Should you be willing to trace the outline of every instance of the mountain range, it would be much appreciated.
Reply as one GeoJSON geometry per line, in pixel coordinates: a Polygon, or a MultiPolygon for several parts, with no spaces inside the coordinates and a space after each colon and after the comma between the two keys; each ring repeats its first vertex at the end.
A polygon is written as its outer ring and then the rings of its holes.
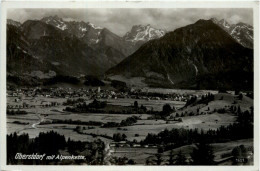
{"type": "Polygon", "coordinates": [[[41,78],[51,77],[57,75],[79,76],[80,75],[101,75],[105,74],[106,78],[124,81],[130,84],[135,84],[147,86],[186,88],[211,88],[215,89],[221,87],[229,88],[243,86],[248,88],[252,88],[253,72],[253,27],[243,23],[240,23],[231,25],[224,20],[219,20],[214,19],[206,20],[200,20],[195,23],[175,30],[170,32],[160,29],[156,29],[149,25],[134,25],[131,30],[121,37],[112,32],[106,28],[97,26],[89,22],[77,21],[67,21],[57,16],[45,17],[40,20],[28,20],[22,23],[7,19],[7,72],[11,75],[23,75],[41,78]]]}
{"type": "MultiPolygon", "coordinates": [[[[12,50],[16,51],[18,47],[23,51],[27,51],[27,56],[49,64],[49,67],[40,66],[38,70],[42,71],[51,70],[59,74],[67,74],[75,76],[82,74],[101,75],[108,69],[114,66],[138,49],[143,44],[152,39],[158,38],[164,35],[164,32],[158,29],[160,34],[157,33],[157,29],[153,28],[150,26],[146,28],[140,25],[136,27],[126,34],[131,34],[131,39],[126,36],[120,37],[106,28],[99,27],[89,22],[65,21],[57,16],[51,16],[49,17],[45,17],[40,20],[28,20],[21,24],[21,23],[11,20],[7,20],[7,40],[11,40],[11,38],[18,31],[20,36],[16,37],[16,41],[8,42],[8,49],[11,42],[12,46],[12,50]],[[18,45],[23,43],[24,40],[26,43],[26,49],[18,45]],[[132,30],[138,29],[140,27],[142,29],[138,32],[132,33],[132,30]],[[139,38],[141,33],[145,38],[139,38]],[[132,37],[134,41],[131,40],[132,37]]],[[[19,69],[23,66],[13,68],[15,67],[9,66],[8,72],[12,73],[15,72],[24,73],[25,69],[29,74],[38,66],[29,66],[23,70],[19,69]]],[[[7,53],[8,65],[11,64],[16,63],[15,59],[21,57],[11,53],[7,53]]]]}

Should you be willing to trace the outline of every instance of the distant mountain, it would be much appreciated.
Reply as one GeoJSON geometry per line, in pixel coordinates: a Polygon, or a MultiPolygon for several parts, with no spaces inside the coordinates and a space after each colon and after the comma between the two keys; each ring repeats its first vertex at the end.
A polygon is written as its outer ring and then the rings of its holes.
{"type": "MultiPolygon", "coordinates": [[[[138,47],[135,47],[133,43],[125,41],[122,37],[120,37],[106,28],[94,25],[93,23],[80,21],[82,22],[76,21],[65,21],[57,16],[49,16],[51,17],[46,17],[40,20],[43,22],[49,25],[51,25],[67,33],[72,36],[75,36],[80,40],[85,43],[96,51],[102,51],[105,53],[114,54],[112,53],[117,52],[121,54],[121,56],[118,62],[119,62],[129,55],[133,53],[138,47]]],[[[118,56],[118,54],[115,55],[118,56]]]]}
{"type": "Polygon", "coordinates": [[[253,49],[253,27],[247,24],[240,22],[236,24],[230,24],[225,20],[223,19],[218,21],[218,20],[214,18],[210,19],[216,24],[220,26],[220,27],[226,31],[237,41],[242,45],[245,47],[253,49]]]}
{"type": "Polygon", "coordinates": [[[140,46],[149,41],[153,39],[156,39],[162,37],[165,33],[164,31],[152,28],[150,25],[144,26],[138,25],[140,26],[133,26],[130,32],[128,32],[122,37],[119,36],[113,33],[109,30],[105,28],[101,30],[98,34],[98,36],[97,40],[95,44],[92,44],[92,47],[98,50],[102,49],[102,47],[107,46],[112,47],[117,50],[123,53],[126,57],[130,55],[136,51],[140,46]]]}
{"type": "Polygon", "coordinates": [[[200,20],[195,23],[181,28],[169,33],[159,39],[152,40],[146,43],[134,53],[114,67],[110,69],[106,72],[106,76],[111,79],[124,81],[133,84],[138,81],[150,86],[178,88],[212,89],[225,88],[230,89],[239,88],[252,89],[253,85],[253,52],[251,49],[245,48],[236,41],[225,31],[215,24],[210,20],[200,20]]]}
{"type": "Polygon", "coordinates": [[[42,38],[40,37],[49,36],[57,36],[66,37],[69,35],[57,28],[52,26],[52,25],[47,24],[38,20],[28,20],[24,22],[20,27],[21,30],[28,39],[32,40],[36,40],[42,38]]]}
{"type": "Polygon", "coordinates": [[[101,27],[89,22],[69,21],[65,21],[57,16],[52,16],[48,17],[44,17],[41,21],[53,26],[75,36],[81,40],[86,43],[91,47],[96,50],[101,50],[105,48],[109,47],[121,52],[125,56],[121,57],[124,58],[131,54],[135,51],[143,44],[150,40],[162,37],[165,33],[165,31],[160,29],[155,29],[149,25],[145,26],[140,25],[136,25],[132,27],[131,31],[127,32],[123,37],[117,35],[106,28],[101,27]]]}
{"type": "Polygon", "coordinates": [[[161,29],[156,29],[152,27],[150,26],[152,25],[145,25],[147,26],[139,25],[134,25],[131,30],[131,31],[128,32],[123,36],[124,40],[132,42],[136,44],[137,43],[141,42],[141,43],[149,41],[155,39],[157,39],[165,35],[166,31],[165,31],[161,29]]]}
{"type": "Polygon", "coordinates": [[[145,43],[151,40],[160,38],[161,37],[165,35],[166,31],[160,29],[156,29],[152,27],[152,26],[148,24],[149,25],[134,25],[131,29],[131,30],[126,33],[122,38],[123,42],[124,46],[127,47],[126,51],[126,55],[128,56],[130,55],[138,49],[145,43]]]}
{"type": "Polygon", "coordinates": [[[50,17],[45,17],[41,19],[41,21],[49,25],[51,25],[70,34],[70,35],[75,36],[80,39],[82,38],[88,45],[90,45],[98,43],[99,39],[99,37],[98,39],[100,32],[104,29],[101,27],[95,26],[94,24],[87,22],[88,23],[81,21],[82,22],[74,21],[65,21],[57,16],[48,16],[50,17]]]}

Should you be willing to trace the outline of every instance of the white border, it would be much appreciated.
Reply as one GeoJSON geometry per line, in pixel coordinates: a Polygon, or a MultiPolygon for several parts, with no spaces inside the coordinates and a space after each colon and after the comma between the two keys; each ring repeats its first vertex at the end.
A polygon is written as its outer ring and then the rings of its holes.
{"type": "Polygon", "coordinates": [[[226,170],[230,171],[233,170],[238,171],[247,170],[254,171],[259,170],[259,104],[259,33],[259,2],[257,1],[218,1],[211,0],[198,2],[197,0],[190,0],[193,2],[184,1],[182,2],[178,1],[170,2],[166,0],[162,0],[159,2],[144,1],[140,2],[140,1],[131,2],[127,1],[123,2],[124,1],[96,2],[98,1],[78,2],[75,1],[71,2],[57,2],[63,0],[56,0],[56,2],[50,2],[52,0],[47,0],[48,2],[25,2],[20,0],[16,0],[16,2],[2,2],[1,15],[1,45],[0,68],[0,123],[1,127],[0,144],[0,162],[1,170],[24,170],[28,171],[63,170],[93,170],[123,170],[130,171],[138,169],[143,170],[157,170],[161,169],[166,170],[182,170],[186,171],[191,170],[205,171],[214,170],[218,171],[226,170]],[[6,115],[5,117],[6,109],[6,37],[6,11],[10,8],[252,8],[254,12],[254,114],[254,150],[255,154],[254,159],[254,166],[126,166],[86,166],[88,165],[80,166],[35,166],[15,165],[11,166],[6,164],[6,115]]]}

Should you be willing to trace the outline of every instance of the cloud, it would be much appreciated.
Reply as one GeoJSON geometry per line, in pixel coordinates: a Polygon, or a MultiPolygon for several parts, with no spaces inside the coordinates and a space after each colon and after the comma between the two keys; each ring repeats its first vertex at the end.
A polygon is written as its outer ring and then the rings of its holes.
{"type": "Polygon", "coordinates": [[[17,21],[23,22],[29,19],[34,20],[38,20],[44,17],[56,15],[67,20],[75,20],[80,21],[91,22],[98,26],[105,27],[117,34],[121,36],[131,29],[132,26],[141,24],[144,25],[150,24],[156,28],[165,29],[171,31],[175,29],[195,22],[200,19],[209,19],[213,17],[217,18],[219,20],[224,18],[225,19],[232,24],[239,22],[243,22],[252,25],[253,23],[253,10],[245,8],[241,9],[232,8],[230,9],[226,8],[221,9],[217,8],[189,8],[176,9],[170,8],[148,8],[144,9],[136,8],[125,8],[127,9],[119,8],[108,8],[104,9],[100,8],[94,9],[9,9],[7,14],[9,19],[13,19],[17,21]]]}
{"type": "Polygon", "coordinates": [[[237,23],[243,19],[241,17],[237,15],[234,15],[232,16],[226,20],[232,24],[237,23]]]}

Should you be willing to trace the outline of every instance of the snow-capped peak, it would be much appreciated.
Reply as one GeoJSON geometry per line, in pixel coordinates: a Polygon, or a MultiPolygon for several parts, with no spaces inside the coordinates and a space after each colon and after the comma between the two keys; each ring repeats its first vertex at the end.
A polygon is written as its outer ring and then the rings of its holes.
{"type": "Polygon", "coordinates": [[[97,26],[92,23],[88,22],[87,24],[91,26],[92,28],[97,29],[104,29],[101,27],[97,26]]]}
{"type": "Polygon", "coordinates": [[[232,26],[224,19],[218,20],[215,18],[211,18],[210,20],[214,22],[216,24],[220,26],[225,29],[228,29],[232,26]]]}
{"type": "Polygon", "coordinates": [[[49,16],[51,17],[46,17],[40,20],[45,23],[53,26],[57,28],[75,36],[79,38],[83,38],[85,35],[89,40],[89,41],[93,43],[93,42],[96,43],[100,40],[98,38],[100,33],[103,28],[95,25],[93,23],[76,20],[75,20],[71,18],[66,18],[64,19],[57,16],[49,16]]]}
{"type": "Polygon", "coordinates": [[[149,24],[147,25],[134,25],[131,30],[132,31],[127,32],[123,38],[127,41],[135,42],[142,41],[148,41],[154,39],[159,38],[165,35],[165,31],[160,29],[156,29],[154,28],[149,24]]]}
{"type": "Polygon", "coordinates": [[[214,23],[218,25],[224,30],[228,33],[239,43],[245,47],[252,48],[253,48],[253,27],[247,24],[240,22],[236,24],[229,24],[226,20],[222,19],[218,21],[217,19],[211,19],[214,23]]]}
{"type": "Polygon", "coordinates": [[[223,19],[219,21],[219,25],[220,23],[223,27],[227,28],[230,28],[231,25],[225,20],[223,19]]]}
{"type": "Polygon", "coordinates": [[[67,25],[66,22],[64,22],[62,18],[59,18],[56,14],[55,16],[43,17],[45,18],[41,19],[41,21],[46,23],[47,24],[53,25],[54,26],[61,30],[65,30],[67,29],[67,25]]]}

